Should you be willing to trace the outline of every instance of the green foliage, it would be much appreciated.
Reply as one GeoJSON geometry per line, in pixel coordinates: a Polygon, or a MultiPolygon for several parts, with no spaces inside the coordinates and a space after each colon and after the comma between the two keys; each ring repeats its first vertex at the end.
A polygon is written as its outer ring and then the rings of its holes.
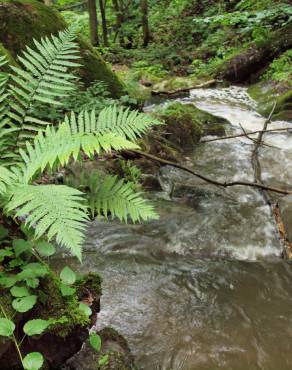
{"type": "Polygon", "coordinates": [[[92,348],[96,350],[95,351],[99,352],[101,349],[101,340],[100,336],[95,333],[91,333],[89,337],[89,341],[92,348]]]}
{"type": "MultiPolygon", "coordinates": [[[[26,233],[28,240],[20,239],[6,240],[8,235],[5,229],[1,228],[1,260],[0,282],[1,290],[11,289],[11,305],[15,312],[25,313],[36,307],[39,301],[43,302],[45,294],[40,295],[36,290],[46,276],[54,281],[60,290],[58,294],[72,301],[72,317],[77,315],[87,323],[92,310],[83,303],[78,304],[74,285],[76,278],[75,274],[70,268],[64,267],[58,280],[40,259],[39,254],[49,258],[56,250],[46,239],[51,240],[68,249],[81,260],[81,252],[88,215],[93,203],[97,214],[111,214],[125,221],[130,217],[133,221],[146,220],[156,216],[152,206],[145,201],[139,193],[135,193],[132,184],[116,178],[96,179],[95,188],[95,199],[89,198],[77,189],[63,185],[46,184],[41,178],[46,170],[52,171],[73,161],[86,157],[94,158],[114,150],[134,149],[138,147],[134,141],[142,135],[149,127],[159,124],[159,121],[135,111],[114,106],[103,109],[99,114],[93,108],[90,112],[81,110],[79,114],[72,112],[55,126],[33,114],[35,103],[61,106],[65,97],[75,89],[75,76],[67,70],[80,65],[75,61],[79,59],[77,46],[74,40],[76,36],[75,26],[59,33],[58,37],[45,38],[35,42],[36,49],[27,48],[19,60],[23,68],[11,66],[12,72],[9,76],[4,73],[0,75],[1,100],[0,105],[0,203],[2,212],[24,224],[22,231],[26,233]]],[[[67,316],[47,321],[40,317],[30,321],[24,325],[24,330],[27,335],[38,335],[44,332],[48,327],[69,325],[67,316]]],[[[4,308],[0,305],[3,316],[0,320],[0,335],[11,337],[20,354],[19,344],[14,334],[15,325],[9,319],[4,308]]],[[[34,352],[27,355],[24,359],[20,356],[24,369],[31,370],[41,369],[44,360],[40,353],[34,352]]],[[[1,57],[0,66],[6,62],[1,57]]]]}
{"type": "MultiPolygon", "coordinates": [[[[66,165],[72,157],[77,160],[82,150],[88,157],[112,150],[133,149],[138,147],[129,140],[134,140],[146,131],[150,126],[160,124],[157,120],[139,113],[115,107],[104,108],[97,117],[95,110],[82,112],[77,116],[73,113],[68,117],[57,128],[47,125],[45,129],[39,130],[39,120],[26,114],[35,99],[59,104],[57,98],[65,95],[67,90],[73,88],[72,82],[73,76],[67,73],[67,67],[77,65],[72,61],[79,57],[74,54],[76,48],[71,31],[65,31],[59,35],[59,39],[53,38],[51,42],[46,39],[36,43],[38,52],[28,48],[30,57],[26,54],[27,60],[21,59],[28,71],[15,69],[17,76],[12,76],[12,80],[18,82],[23,90],[11,85],[11,93],[17,92],[17,101],[21,106],[23,94],[23,108],[17,115],[9,111],[9,117],[13,120],[11,127],[20,132],[17,136],[19,140],[18,145],[22,142],[22,137],[27,137],[27,130],[38,132],[32,141],[26,141],[25,145],[20,148],[17,159],[19,164],[8,169],[0,166],[0,191],[7,193],[5,210],[16,217],[24,219],[27,226],[34,228],[36,239],[47,233],[49,240],[55,238],[58,243],[72,250],[75,255],[81,258],[81,246],[83,242],[83,234],[87,218],[85,199],[79,191],[64,186],[48,185],[30,185],[29,182],[39,175],[47,168],[54,168],[66,165]],[[25,85],[19,76],[23,76],[28,82],[28,89],[32,91],[30,95],[24,93],[25,85]],[[42,97],[46,94],[54,96],[48,100],[42,97]],[[45,69],[46,59],[50,61],[49,67],[45,69]],[[47,79],[55,83],[48,85],[47,79]],[[29,128],[26,124],[28,119],[30,123],[29,128]],[[63,75],[65,80],[60,80],[63,75]],[[44,86],[40,90],[39,85],[44,86]]],[[[113,198],[110,203],[99,202],[98,213],[102,212],[120,215],[128,210],[133,211],[134,220],[146,219],[154,214],[151,206],[144,208],[140,211],[130,205],[132,199],[128,198],[128,205],[126,210],[108,208],[117,203],[113,198]],[[103,204],[107,205],[103,211],[99,206],[103,204]],[[147,217],[146,208],[150,212],[147,217]]],[[[11,105],[13,111],[17,110],[13,99],[11,105]]],[[[3,128],[4,133],[11,134],[10,129],[3,128]]],[[[125,192],[128,185],[123,184],[125,192]]]]}
{"type": "Polygon", "coordinates": [[[292,86],[291,76],[292,78],[292,50],[290,49],[284,53],[278,58],[273,61],[266,72],[263,77],[265,79],[271,79],[275,81],[288,81],[292,86]]]}
{"type": "Polygon", "coordinates": [[[44,361],[43,357],[40,353],[36,352],[32,352],[32,353],[27,354],[23,360],[23,366],[25,370],[40,370],[43,365],[44,361]]]}
{"type": "Polygon", "coordinates": [[[35,319],[27,322],[26,323],[23,328],[24,333],[29,336],[39,335],[41,334],[49,327],[50,323],[49,321],[40,319],[35,319]]]}

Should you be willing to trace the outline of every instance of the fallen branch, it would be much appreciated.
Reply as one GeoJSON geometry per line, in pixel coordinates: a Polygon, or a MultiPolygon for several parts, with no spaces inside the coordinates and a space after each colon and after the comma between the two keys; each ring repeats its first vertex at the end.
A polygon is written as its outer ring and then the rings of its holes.
{"type": "MultiPolygon", "coordinates": [[[[251,132],[247,132],[248,134],[248,135],[257,134],[262,132],[264,133],[268,133],[286,131],[292,131],[292,125],[291,127],[287,127],[283,128],[273,129],[259,130],[251,132]]],[[[243,134],[238,134],[221,137],[211,139],[203,140],[202,139],[201,143],[205,143],[210,142],[223,140],[236,138],[241,137],[245,137],[246,135],[245,133],[241,133],[243,134]]]]}
{"type": "Polygon", "coordinates": [[[287,195],[292,194],[292,191],[290,191],[278,188],[268,186],[255,182],[241,181],[225,182],[221,182],[208,177],[196,172],[189,168],[172,161],[166,160],[145,152],[137,150],[131,150],[131,152],[143,157],[144,157],[162,164],[171,166],[180,169],[193,175],[213,185],[225,188],[233,186],[247,186],[274,192],[281,194],[287,195]]]}
{"type": "MultiPolygon", "coordinates": [[[[266,131],[269,123],[270,123],[277,104],[277,102],[275,102],[269,116],[264,123],[263,129],[259,134],[257,139],[256,140],[254,149],[252,152],[251,157],[251,161],[254,171],[254,181],[263,185],[262,174],[261,165],[258,154],[259,153],[259,149],[263,141],[264,131],[266,131]]],[[[267,190],[262,188],[261,190],[264,198],[267,204],[271,206],[271,198],[267,190]]]]}
{"type": "Polygon", "coordinates": [[[175,95],[183,93],[188,92],[191,90],[199,88],[203,88],[208,87],[214,84],[219,81],[213,79],[211,80],[210,80],[201,84],[185,88],[183,88],[172,91],[167,92],[163,91],[154,91],[153,89],[152,94],[155,95],[166,95],[168,96],[175,95]]]}

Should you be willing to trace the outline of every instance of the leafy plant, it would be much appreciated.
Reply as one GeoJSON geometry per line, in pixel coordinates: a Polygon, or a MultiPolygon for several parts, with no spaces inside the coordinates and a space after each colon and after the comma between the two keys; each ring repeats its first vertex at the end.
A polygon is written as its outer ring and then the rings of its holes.
{"type": "MultiPolygon", "coordinates": [[[[73,161],[96,157],[112,151],[137,148],[136,140],[151,126],[160,124],[158,121],[135,111],[114,106],[105,108],[100,112],[83,110],[78,114],[73,112],[65,117],[59,124],[54,125],[34,115],[34,105],[39,103],[57,106],[62,106],[64,100],[75,88],[76,77],[68,69],[79,66],[78,46],[75,41],[77,29],[73,26],[57,35],[35,41],[35,49],[27,47],[19,61],[23,68],[13,67],[10,74],[0,73],[0,148],[1,152],[0,167],[0,204],[2,213],[24,225],[23,229],[29,240],[15,239],[12,244],[6,240],[8,234],[3,226],[0,230],[1,241],[0,262],[5,268],[0,273],[0,285],[9,290],[13,298],[12,307],[16,312],[24,313],[32,309],[38,302],[37,286],[44,277],[52,277],[52,273],[46,264],[40,259],[40,255],[48,257],[55,252],[55,247],[47,241],[53,241],[67,248],[80,259],[89,210],[93,213],[116,216],[125,222],[130,218],[134,221],[144,220],[157,217],[152,206],[145,201],[140,193],[136,193],[131,184],[112,176],[95,179],[95,198],[88,199],[85,193],[68,186],[47,184],[41,179],[46,171],[53,171],[73,161]]],[[[23,358],[15,334],[15,324],[1,305],[2,316],[0,320],[0,335],[11,338],[14,342],[23,366],[27,370],[37,370],[42,367],[44,360],[42,354],[35,352],[28,354],[23,358]]],[[[66,297],[74,294],[75,273],[66,266],[62,271],[59,277],[61,294],[66,297]]],[[[26,335],[38,335],[45,331],[51,323],[37,318],[25,324],[23,330],[26,335]]],[[[87,305],[80,303],[79,310],[88,316],[92,313],[87,305]]],[[[0,66],[4,66],[6,59],[0,58],[0,66]]]]}

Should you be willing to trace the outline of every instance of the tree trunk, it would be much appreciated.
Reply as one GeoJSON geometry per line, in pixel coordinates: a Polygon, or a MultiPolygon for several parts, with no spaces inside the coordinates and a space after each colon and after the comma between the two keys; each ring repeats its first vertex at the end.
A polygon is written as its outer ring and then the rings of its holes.
{"type": "Polygon", "coordinates": [[[149,28],[148,15],[148,0],[140,0],[140,6],[142,15],[142,19],[143,37],[143,46],[146,47],[147,47],[150,41],[151,37],[149,28]]]}
{"type": "Polygon", "coordinates": [[[118,36],[119,34],[120,44],[122,46],[124,46],[124,38],[121,29],[122,24],[124,19],[122,11],[118,0],[112,0],[112,4],[115,12],[116,14],[116,32],[114,38],[114,42],[118,36]]]}
{"type": "Polygon", "coordinates": [[[99,0],[100,11],[101,13],[102,24],[103,42],[104,46],[107,47],[109,46],[108,37],[107,27],[106,12],[106,0],[99,0]]]}
{"type": "Polygon", "coordinates": [[[53,0],[44,0],[45,5],[50,6],[53,4],[53,0]]]}
{"type": "Polygon", "coordinates": [[[97,9],[96,8],[96,0],[88,0],[88,4],[89,20],[90,32],[91,42],[93,46],[97,46],[99,45],[98,28],[97,9]]]}

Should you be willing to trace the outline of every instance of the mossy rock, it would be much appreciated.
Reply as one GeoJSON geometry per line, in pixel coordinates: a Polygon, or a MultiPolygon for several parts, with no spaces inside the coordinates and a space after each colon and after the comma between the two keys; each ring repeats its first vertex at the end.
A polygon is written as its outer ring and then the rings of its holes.
{"type": "MultiPolygon", "coordinates": [[[[59,13],[54,9],[45,5],[41,2],[34,0],[0,0],[0,41],[3,45],[11,54],[15,58],[21,51],[25,45],[33,45],[33,38],[37,39],[51,34],[55,34],[66,27],[66,23],[59,13]]],[[[125,94],[125,87],[115,74],[112,71],[95,49],[80,37],[78,40],[82,57],[81,62],[83,66],[79,73],[85,85],[89,85],[91,82],[100,80],[105,82],[112,97],[119,97],[125,94]]]]}
{"type": "Polygon", "coordinates": [[[173,93],[178,90],[183,89],[187,89],[195,86],[203,82],[197,80],[199,79],[187,77],[170,77],[163,80],[158,83],[154,84],[152,89],[153,93],[158,94],[169,94],[173,93]]]}
{"type": "Polygon", "coordinates": [[[268,117],[272,111],[275,103],[276,103],[276,107],[272,116],[272,120],[283,120],[292,121],[292,90],[288,83],[283,82],[267,81],[263,81],[259,83],[251,86],[248,91],[250,95],[257,103],[259,113],[266,117],[268,117]]]}
{"type": "Polygon", "coordinates": [[[97,333],[101,339],[101,350],[97,352],[87,343],[83,346],[80,352],[67,361],[63,369],[66,370],[135,370],[136,368],[134,363],[134,359],[132,355],[127,342],[124,337],[120,335],[117,331],[111,328],[105,328],[97,333]],[[105,359],[104,363],[100,364],[100,359],[105,359]]]}
{"type": "Polygon", "coordinates": [[[167,139],[183,150],[191,148],[197,143],[198,143],[203,135],[224,135],[225,133],[224,125],[228,123],[225,119],[218,117],[212,115],[199,109],[192,104],[184,104],[176,102],[169,105],[161,112],[158,113],[158,117],[165,122],[166,126],[159,127],[159,130],[164,130],[167,139]]]}

